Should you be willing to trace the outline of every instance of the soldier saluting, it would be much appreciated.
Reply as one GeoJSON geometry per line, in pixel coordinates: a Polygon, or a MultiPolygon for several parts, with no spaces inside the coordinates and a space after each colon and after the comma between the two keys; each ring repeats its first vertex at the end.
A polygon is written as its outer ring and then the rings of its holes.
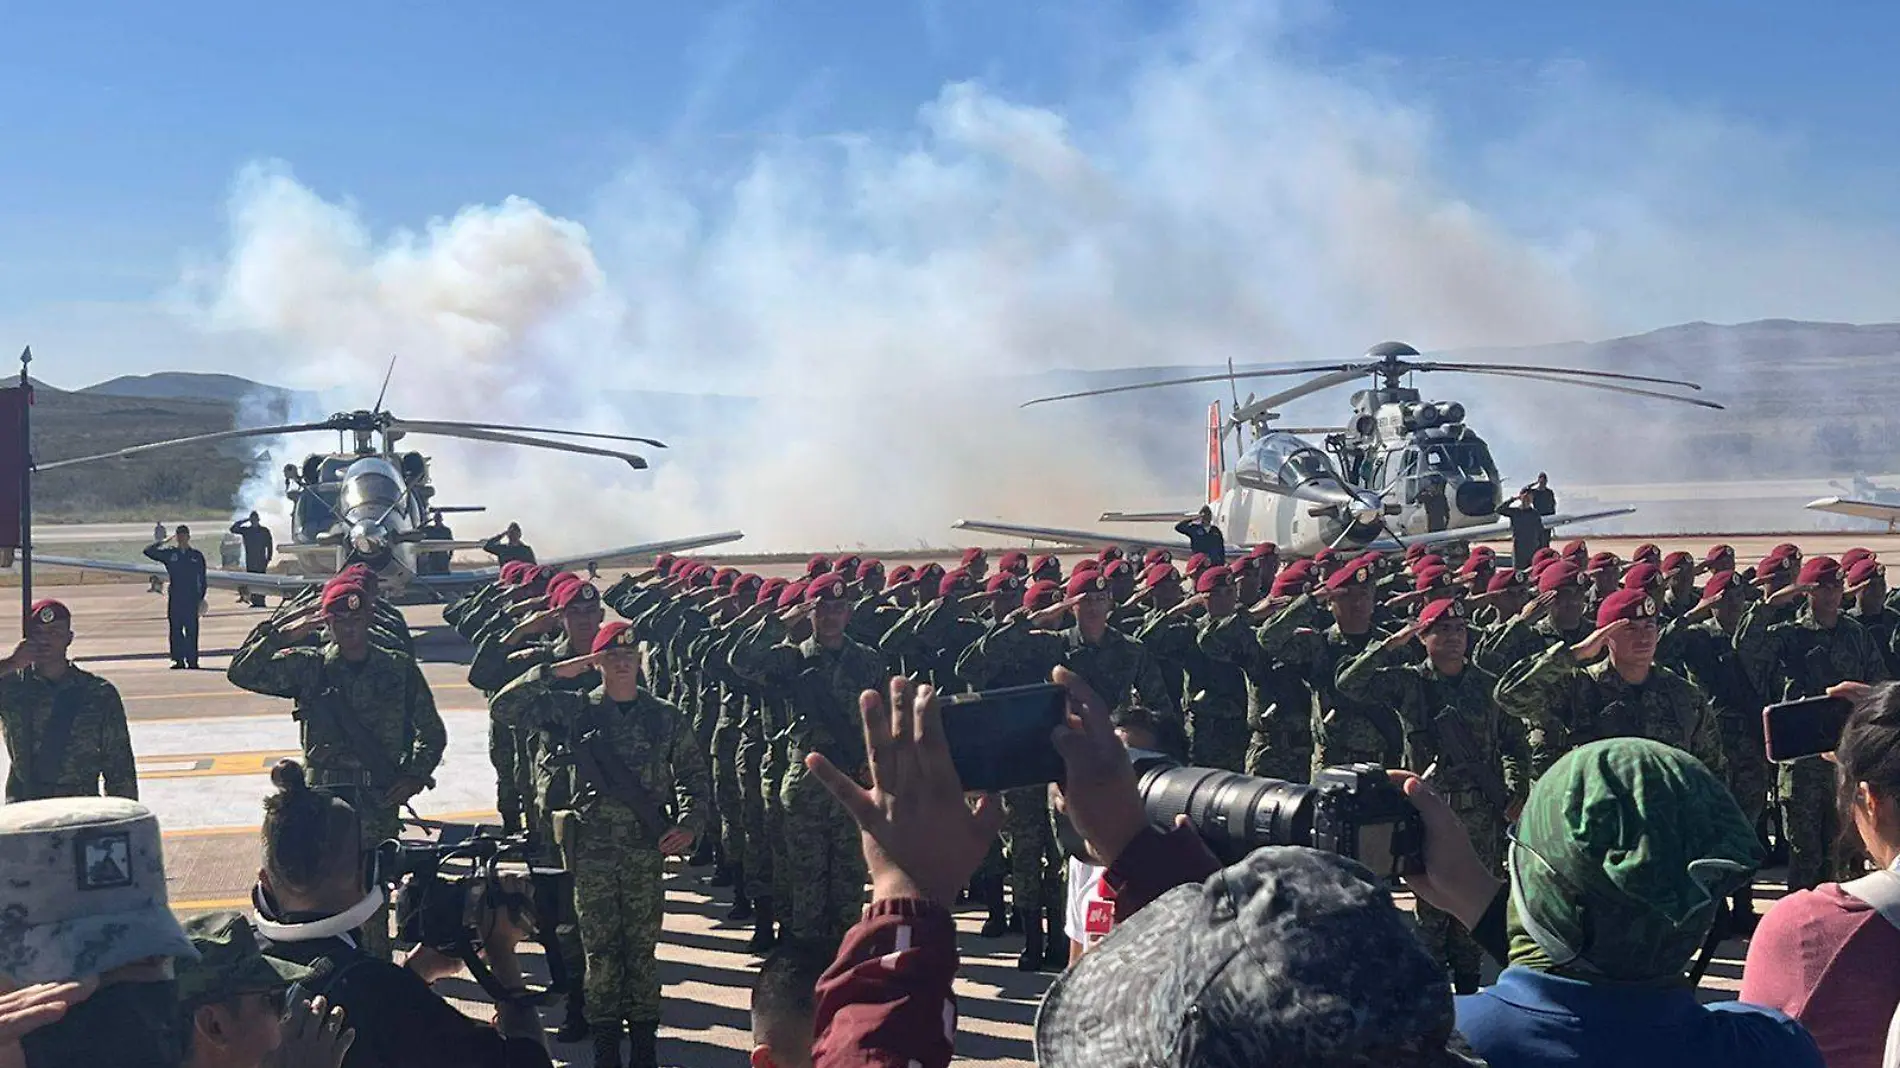
{"type": "Polygon", "coordinates": [[[575,776],[574,835],[566,857],[574,872],[574,897],[585,960],[585,1013],[594,1048],[594,1065],[606,1068],[656,1066],[662,990],[655,953],[664,915],[663,858],[688,852],[705,825],[713,786],[706,756],[685,714],[640,687],[640,650],[633,627],[617,620],[598,629],[589,653],[528,671],[495,696],[491,710],[498,720],[560,733],[565,737],[575,776]],[[597,671],[601,685],[584,693],[557,687],[556,680],[581,678],[597,671]],[[621,1060],[623,1023],[631,1030],[632,1058],[621,1060]]]}
{"type": "Polygon", "coordinates": [[[162,535],[144,550],[144,555],[166,567],[169,583],[167,610],[169,629],[169,649],[173,669],[198,669],[199,614],[208,586],[206,560],[201,552],[191,547],[189,527],[180,524],[169,540],[174,543],[166,546],[167,539],[162,535]]]}
{"type": "Polygon", "coordinates": [[[70,611],[60,601],[42,600],[31,607],[28,635],[0,665],[0,717],[10,761],[5,790],[6,803],[65,796],[98,796],[102,779],[106,794],[138,800],[135,764],[122,699],[112,683],[72,665],[66,656],[73,636],[70,611]]]}
{"type": "MultiPolygon", "coordinates": [[[[432,783],[446,744],[446,734],[428,685],[414,659],[407,654],[376,646],[370,641],[371,595],[355,582],[331,580],[319,603],[286,617],[258,624],[232,661],[226,675],[232,684],[253,692],[292,699],[310,780],[345,797],[362,817],[364,841],[376,842],[399,836],[399,808],[432,783]],[[325,627],[329,638],[321,648],[297,647],[298,641],[325,627]]],[[[386,957],[389,945],[387,926],[372,918],[364,948],[386,957]]]]}

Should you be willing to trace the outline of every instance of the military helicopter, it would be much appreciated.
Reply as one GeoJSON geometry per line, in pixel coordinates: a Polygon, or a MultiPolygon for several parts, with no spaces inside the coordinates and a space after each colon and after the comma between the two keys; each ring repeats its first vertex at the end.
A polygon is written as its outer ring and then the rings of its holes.
{"type": "MultiPolygon", "coordinates": [[[[339,433],[337,451],[311,454],[301,465],[287,465],[284,474],[292,516],[292,542],[276,546],[276,552],[299,558],[302,574],[271,574],[218,570],[208,572],[210,586],[244,592],[296,593],[356,562],[375,568],[391,598],[409,601],[441,600],[495,578],[499,569],[447,570],[429,566],[456,550],[484,544],[442,539],[430,513],[477,511],[479,507],[435,506],[429,459],[418,451],[398,451],[398,443],[411,434],[453,437],[618,459],[639,470],[648,465],[642,456],[609,448],[528,436],[546,434],[630,442],[664,449],[662,442],[632,436],[503,424],[403,419],[383,409],[381,393],[372,409],[338,413],[316,422],[232,430],[138,445],[106,453],[37,464],[36,471],[116,459],[192,444],[323,431],[339,433]]],[[[740,531],[723,532],[620,547],[542,561],[564,568],[609,559],[688,551],[741,539],[740,531]]],[[[36,563],[152,576],[166,574],[161,566],[35,554],[36,563]]]]}
{"type": "MultiPolygon", "coordinates": [[[[1509,535],[1496,510],[1508,496],[1488,444],[1467,424],[1465,406],[1455,401],[1427,401],[1404,381],[1409,374],[1448,372],[1522,378],[1720,409],[1714,401],[1616,383],[1641,383],[1701,390],[1696,383],[1654,377],[1544,366],[1430,361],[1407,343],[1383,342],[1354,362],[1264,368],[1179,378],[1035,398],[1022,406],[1190,384],[1227,382],[1234,393],[1233,408],[1224,420],[1218,400],[1209,406],[1206,502],[1231,546],[1271,542],[1290,555],[1310,556],[1325,548],[1393,550],[1419,541],[1429,544],[1509,535]],[[1341,427],[1275,428],[1279,406],[1369,376],[1372,384],[1351,394],[1352,418],[1341,427]],[[1258,399],[1238,400],[1239,378],[1313,375],[1295,387],[1258,399]],[[1230,470],[1227,462],[1229,434],[1237,457],[1230,470]],[[1320,446],[1301,435],[1324,435],[1320,446]]],[[[955,528],[1080,546],[1133,545],[1182,549],[1187,543],[1176,539],[1143,540],[1121,533],[1064,529],[965,519],[955,528]]],[[[1102,522],[1178,522],[1187,512],[1104,512],[1102,522]]],[[[1547,528],[1631,513],[1624,508],[1583,514],[1544,516],[1547,528]]]]}

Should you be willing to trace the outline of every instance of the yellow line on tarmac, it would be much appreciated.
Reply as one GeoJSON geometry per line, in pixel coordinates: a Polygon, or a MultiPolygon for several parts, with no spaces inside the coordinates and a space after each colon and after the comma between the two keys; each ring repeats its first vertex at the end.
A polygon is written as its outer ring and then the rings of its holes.
{"type": "Polygon", "coordinates": [[[298,750],[276,750],[202,754],[156,754],[138,758],[140,779],[157,779],[264,774],[281,759],[299,757],[298,750]]]}
{"type": "Polygon", "coordinates": [[[229,910],[246,910],[252,905],[250,897],[232,899],[214,899],[171,902],[169,908],[176,913],[198,913],[229,910]]]}
{"type": "MultiPolygon", "coordinates": [[[[187,828],[162,832],[162,839],[169,839],[245,835],[254,835],[260,833],[260,826],[256,824],[198,828],[187,828]]],[[[449,823],[498,822],[498,814],[491,809],[441,814],[429,814],[422,817],[432,821],[449,823]]]]}

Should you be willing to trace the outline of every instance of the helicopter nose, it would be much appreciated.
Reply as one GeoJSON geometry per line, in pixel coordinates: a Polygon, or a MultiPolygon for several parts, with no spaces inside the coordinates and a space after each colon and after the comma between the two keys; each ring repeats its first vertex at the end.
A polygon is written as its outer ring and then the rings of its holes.
{"type": "Polygon", "coordinates": [[[385,531],[377,525],[368,523],[358,523],[351,532],[351,546],[358,555],[365,557],[377,555],[387,547],[387,536],[385,531]]]}
{"type": "Polygon", "coordinates": [[[1495,514],[1498,502],[1498,485],[1488,480],[1465,480],[1456,487],[1455,504],[1460,513],[1469,517],[1481,517],[1495,514]]]}

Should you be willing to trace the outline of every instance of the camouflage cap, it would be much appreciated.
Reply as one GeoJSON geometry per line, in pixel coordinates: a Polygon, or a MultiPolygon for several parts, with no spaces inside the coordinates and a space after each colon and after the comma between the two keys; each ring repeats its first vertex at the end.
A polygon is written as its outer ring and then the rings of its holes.
{"type": "Polygon", "coordinates": [[[1035,1058],[1043,1068],[1112,1068],[1125,1065],[1253,1068],[1257,1066],[1392,1066],[1442,1068],[1475,1065],[1454,1033],[1454,1003],[1446,971],[1431,958],[1384,888],[1360,864],[1334,854],[1298,847],[1266,847],[1197,886],[1177,887],[1136,913],[1050,987],[1036,1019],[1035,1058]]]}
{"type": "Polygon", "coordinates": [[[309,968],[267,956],[260,949],[249,921],[238,912],[226,911],[206,914],[187,921],[184,930],[200,956],[198,962],[181,964],[176,971],[177,995],[181,1009],[219,1002],[240,994],[286,988],[312,974],[309,968]]]}
{"type": "Polygon", "coordinates": [[[197,954],[168,906],[159,823],[147,808],[130,800],[94,797],[39,800],[0,805],[0,869],[8,873],[0,885],[0,973],[18,985],[62,981],[106,972],[149,957],[196,959],[197,954]]]}

